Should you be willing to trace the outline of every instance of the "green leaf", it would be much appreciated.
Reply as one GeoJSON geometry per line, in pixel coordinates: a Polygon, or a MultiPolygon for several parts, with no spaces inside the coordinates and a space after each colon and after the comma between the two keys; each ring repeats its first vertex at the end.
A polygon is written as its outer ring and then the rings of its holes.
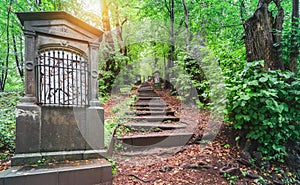
{"type": "Polygon", "coordinates": [[[267,77],[262,77],[258,80],[263,83],[269,80],[268,79],[267,77]]]}
{"type": "Polygon", "coordinates": [[[254,81],[250,81],[249,80],[248,85],[254,86],[258,86],[259,84],[257,80],[252,80],[254,81]]]}

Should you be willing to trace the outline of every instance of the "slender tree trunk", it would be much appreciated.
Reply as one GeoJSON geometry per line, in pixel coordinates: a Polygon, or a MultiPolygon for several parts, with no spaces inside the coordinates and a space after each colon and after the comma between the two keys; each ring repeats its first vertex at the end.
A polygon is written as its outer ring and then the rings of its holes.
{"type": "MultiPolygon", "coordinates": [[[[116,25],[117,39],[118,43],[117,43],[120,49],[120,52],[125,56],[127,56],[127,46],[123,44],[123,46],[122,43],[124,43],[124,41],[122,35],[122,29],[123,25],[127,22],[127,18],[125,18],[125,19],[121,21],[120,19],[119,12],[119,6],[117,4],[113,4],[115,5],[115,15],[116,25]]],[[[128,63],[128,61],[125,62],[128,63]]]]}
{"type": "Polygon", "coordinates": [[[281,0],[273,0],[273,1],[277,7],[278,11],[273,24],[272,33],[274,38],[273,51],[274,54],[273,55],[272,61],[269,66],[274,66],[276,70],[277,69],[285,70],[283,61],[281,56],[282,54],[282,43],[281,45],[282,39],[282,34],[284,18],[284,11],[281,5],[281,0]]]}
{"type": "Polygon", "coordinates": [[[290,60],[288,66],[287,65],[288,70],[289,70],[297,74],[298,72],[298,65],[299,49],[299,45],[298,40],[299,36],[297,32],[298,32],[299,28],[299,0],[293,0],[292,20],[292,28],[291,45],[292,47],[290,53],[290,60]]]}
{"type": "Polygon", "coordinates": [[[189,15],[188,8],[186,2],[186,0],[182,0],[183,7],[184,7],[185,23],[186,39],[186,51],[189,52],[189,48],[190,44],[189,39],[189,15]]]}
{"type": "Polygon", "coordinates": [[[13,42],[13,46],[15,59],[17,68],[19,74],[21,79],[23,80],[23,75],[24,77],[22,65],[20,61],[21,61],[18,56],[18,52],[16,40],[14,33],[12,36],[13,42]]]}
{"type": "Polygon", "coordinates": [[[107,0],[101,0],[103,6],[102,13],[102,18],[103,30],[106,31],[110,31],[111,29],[110,23],[109,12],[108,14],[109,10],[108,5],[106,1],[107,0]]]}
{"type": "MultiPolygon", "coordinates": [[[[245,0],[242,0],[240,6],[240,18],[243,23],[245,22],[245,17],[246,11],[245,4],[245,0]]],[[[245,28],[245,24],[243,24],[244,30],[245,28]]]]}
{"type": "MultiPolygon", "coordinates": [[[[175,22],[175,14],[174,10],[175,4],[174,0],[169,0],[167,3],[167,0],[165,0],[165,7],[166,7],[169,14],[170,20],[170,27],[171,25],[169,36],[170,34],[169,52],[168,57],[167,68],[171,70],[174,64],[174,60],[175,44],[175,28],[174,30],[175,22]]],[[[170,87],[170,76],[171,74],[167,71],[166,70],[165,77],[165,89],[169,89],[170,87]]]]}
{"type": "Polygon", "coordinates": [[[61,11],[62,9],[62,5],[61,0],[58,0],[58,11],[61,11]]]}
{"type": "MultiPolygon", "coordinates": [[[[20,66],[23,72],[23,73],[24,76],[24,71],[23,71],[24,69],[23,70],[24,66],[24,57],[23,52],[20,52],[20,56],[21,62],[20,66]]],[[[23,35],[21,32],[19,37],[20,43],[20,51],[23,51],[23,35]]]]}
{"type": "MultiPolygon", "coordinates": [[[[119,8],[120,7],[116,4],[114,4],[115,6],[115,14],[116,28],[115,28],[117,32],[117,41],[121,41],[122,41],[122,36],[120,24],[119,8]]],[[[122,47],[120,43],[121,42],[119,42],[117,43],[119,48],[120,48],[120,52],[122,53],[122,47]]]]}
{"type": "Polygon", "coordinates": [[[175,44],[175,27],[174,29],[175,23],[175,14],[174,10],[175,4],[174,0],[171,0],[171,11],[170,15],[171,25],[171,39],[170,56],[170,63],[169,67],[173,67],[174,65],[174,60],[175,44]]]}
{"type": "Polygon", "coordinates": [[[280,4],[280,0],[259,0],[257,8],[253,16],[246,20],[244,25],[245,33],[246,55],[249,62],[257,60],[264,60],[266,70],[270,69],[275,70],[279,69],[284,70],[283,62],[281,56],[281,43],[282,38],[281,34],[284,14],[284,12],[280,4]],[[272,13],[268,11],[268,5],[273,1],[277,7],[278,11],[276,17],[273,17],[272,13]]]}
{"type": "Polygon", "coordinates": [[[39,7],[42,3],[42,0],[36,0],[36,3],[39,7]]]}
{"type": "Polygon", "coordinates": [[[7,45],[6,43],[7,51],[5,61],[5,65],[3,62],[1,65],[1,71],[0,88],[0,92],[3,92],[5,88],[6,81],[8,76],[9,59],[10,49],[10,41],[9,43],[10,34],[9,30],[10,24],[10,18],[11,12],[12,0],[10,0],[7,8],[7,12],[6,27],[6,39],[7,45]]]}
{"type": "MultiPolygon", "coordinates": [[[[115,54],[115,52],[119,52],[126,56],[128,51],[126,47],[126,45],[124,49],[121,41],[123,40],[122,35],[122,27],[124,23],[128,20],[126,19],[121,22],[120,20],[119,11],[119,4],[117,4],[112,1],[111,0],[108,4],[106,0],[101,0],[102,8],[102,23],[105,34],[102,40],[102,43],[106,45],[104,47],[105,49],[102,53],[104,57],[105,63],[104,70],[106,71],[110,71],[113,75],[105,79],[105,82],[108,92],[110,88],[115,79],[120,72],[124,64],[114,58],[115,54]],[[111,26],[113,23],[116,28],[116,34],[114,34],[113,35],[111,26]],[[112,16],[109,16],[111,12],[112,16]],[[112,21],[110,20],[113,19],[112,21]]],[[[126,64],[128,63],[126,60],[126,64]]],[[[102,77],[101,75],[100,73],[100,77],[102,77]]]]}
{"type": "MultiPolygon", "coordinates": [[[[172,69],[174,66],[174,61],[175,43],[175,27],[174,29],[175,23],[175,14],[174,10],[175,4],[174,0],[170,0],[169,3],[169,8],[168,8],[170,19],[170,27],[171,25],[170,32],[170,44],[168,62],[167,67],[168,69],[172,69]]],[[[166,72],[165,77],[165,89],[169,89],[171,87],[170,82],[170,78],[172,77],[172,73],[168,72],[166,72]]]]}
{"type": "Polygon", "coordinates": [[[112,54],[115,48],[114,47],[114,43],[111,31],[111,24],[109,14],[109,5],[111,4],[107,4],[106,0],[101,0],[102,8],[102,25],[105,35],[102,42],[104,42],[105,43],[107,48],[108,48],[103,54],[104,58],[105,58],[108,69],[112,62],[110,58],[112,57],[112,54]]]}

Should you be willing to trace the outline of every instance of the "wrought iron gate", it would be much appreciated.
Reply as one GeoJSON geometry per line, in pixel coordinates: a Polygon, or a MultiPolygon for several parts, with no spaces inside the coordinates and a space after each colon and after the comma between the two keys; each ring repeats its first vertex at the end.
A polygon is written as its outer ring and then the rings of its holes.
{"type": "Polygon", "coordinates": [[[39,50],[37,68],[36,70],[37,74],[37,103],[44,105],[54,105],[61,106],[65,105],[74,106],[83,106],[88,105],[89,100],[88,97],[88,84],[89,80],[88,63],[86,55],[82,52],[76,50],[76,49],[60,47],[48,47],[39,50]]]}

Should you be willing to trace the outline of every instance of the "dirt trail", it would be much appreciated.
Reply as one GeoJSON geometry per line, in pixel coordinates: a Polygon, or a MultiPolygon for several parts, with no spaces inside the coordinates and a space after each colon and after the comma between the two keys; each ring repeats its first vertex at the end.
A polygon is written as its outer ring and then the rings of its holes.
{"type": "MultiPolygon", "coordinates": [[[[234,182],[237,184],[255,184],[252,178],[245,177],[239,172],[238,168],[244,168],[237,161],[239,151],[234,140],[230,139],[235,134],[228,127],[223,125],[216,138],[211,142],[207,141],[207,143],[200,141],[203,135],[204,129],[209,121],[209,113],[206,111],[200,111],[182,110],[180,101],[175,97],[170,95],[170,91],[156,91],[157,94],[169,105],[171,109],[176,111],[176,115],[187,122],[193,124],[193,136],[187,145],[183,146],[164,149],[160,148],[143,151],[131,152],[124,153],[120,152],[115,152],[113,157],[116,162],[117,169],[112,183],[116,185],[141,184],[175,184],[229,184],[234,182]],[[233,169],[237,172],[231,172],[226,178],[222,172],[233,169]]],[[[109,117],[109,110],[113,105],[113,101],[109,101],[109,103],[105,104],[106,113],[109,117]]]]}

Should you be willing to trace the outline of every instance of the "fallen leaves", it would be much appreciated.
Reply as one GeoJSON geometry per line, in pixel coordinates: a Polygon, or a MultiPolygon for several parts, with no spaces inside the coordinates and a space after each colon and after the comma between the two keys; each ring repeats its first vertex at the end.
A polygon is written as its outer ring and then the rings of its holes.
{"type": "Polygon", "coordinates": [[[0,172],[8,169],[8,167],[9,169],[11,165],[11,161],[9,160],[7,161],[1,162],[0,171],[0,172]]]}
{"type": "MultiPolygon", "coordinates": [[[[118,168],[113,180],[113,184],[120,185],[137,184],[135,185],[146,184],[162,185],[193,184],[201,185],[200,184],[210,185],[221,184],[230,184],[229,180],[224,177],[224,174],[220,174],[220,170],[223,168],[224,170],[234,168],[236,179],[234,180],[236,184],[257,184],[254,178],[258,178],[259,172],[256,170],[251,168],[251,163],[244,161],[240,158],[240,151],[235,140],[236,133],[224,124],[214,140],[212,140],[204,144],[200,142],[204,132],[210,119],[210,113],[206,111],[194,112],[193,111],[180,109],[181,103],[173,96],[169,96],[167,91],[157,91],[158,94],[163,97],[164,101],[171,106],[172,109],[177,111],[177,115],[180,115],[181,120],[184,119],[188,122],[195,124],[193,128],[193,137],[189,143],[190,144],[180,148],[177,152],[172,155],[149,155],[126,157],[118,155],[116,156],[118,168]]],[[[274,170],[274,165],[271,170],[274,170]]]]}

